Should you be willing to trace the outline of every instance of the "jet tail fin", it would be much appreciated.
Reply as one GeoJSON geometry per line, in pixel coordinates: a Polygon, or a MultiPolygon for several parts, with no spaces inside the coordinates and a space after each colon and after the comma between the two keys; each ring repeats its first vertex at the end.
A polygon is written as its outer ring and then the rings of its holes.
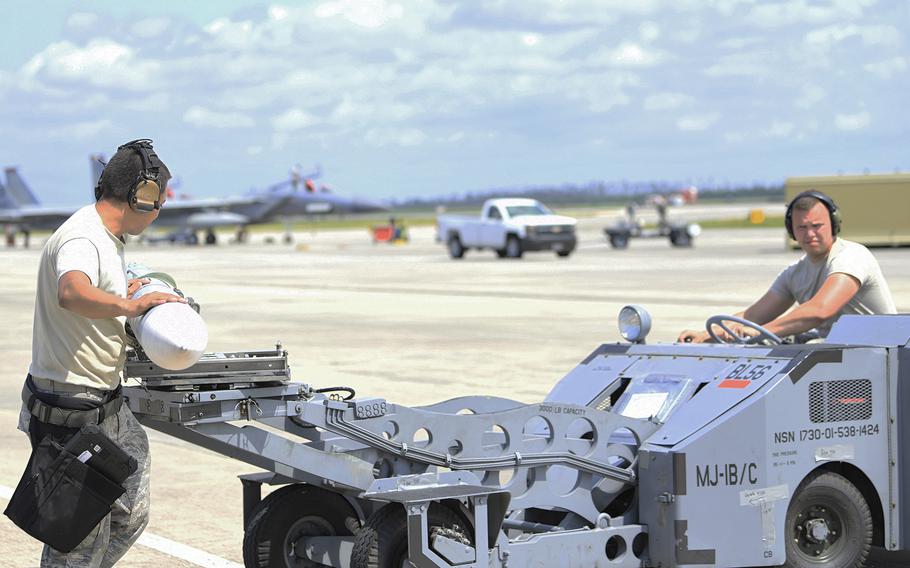
{"type": "Polygon", "coordinates": [[[92,201],[95,201],[95,189],[105,167],[106,163],[102,154],[91,154],[89,157],[90,161],[92,185],[91,186],[91,197],[92,201]]]}
{"type": "Polygon", "coordinates": [[[0,209],[15,209],[19,207],[12,199],[9,195],[5,187],[1,181],[0,184],[0,209]]]}
{"type": "Polygon", "coordinates": [[[7,195],[19,206],[29,206],[40,205],[38,200],[18,173],[14,167],[9,167],[5,169],[7,182],[7,195]]]}

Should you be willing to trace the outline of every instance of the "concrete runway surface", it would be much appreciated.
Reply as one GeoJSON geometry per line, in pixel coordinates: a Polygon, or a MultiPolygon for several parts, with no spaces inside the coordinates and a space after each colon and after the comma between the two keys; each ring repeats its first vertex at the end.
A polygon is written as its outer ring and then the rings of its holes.
{"type": "MultiPolygon", "coordinates": [[[[366,230],[297,233],[295,245],[266,244],[264,235],[255,234],[251,244],[208,247],[129,245],[126,258],[175,276],[179,287],[198,300],[210,332],[209,351],[267,350],[279,340],[289,352],[293,379],[319,386],[350,385],[361,395],[376,395],[404,404],[423,404],[467,394],[492,394],[530,402],[541,400],[553,384],[601,343],[621,340],[615,325],[618,311],[626,303],[642,304],[655,320],[650,341],[672,342],[683,328],[700,328],[709,315],[736,312],[761,295],[779,271],[800,254],[784,248],[783,229],[705,230],[691,249],[673,249],[665,239],[633,240],[626,251],[612,250],[601,233],[615,212],[579,221],[580,248],[567,260],[550,253],[529,253],[520,261],[497,259],[491,251],[470,251],[462,261],[451,261],[431,228],[411,229],[412,242],[402,246],[372,244],[366,230]]],[[[145,538],[118,565],[130,567],[238,566],[242,561],[241,485],[236,476],[257,469],[152,431],[152,518],[145,538]]],[[[32,250],[0,249],[0,395],[0,506],[4,506],[28,458],[27,438],[15,429],[20,389],[29,362],[36,273],[42,239],[34,239],[32,250]]],[[[900,311],[910,313],[910,249],[875,249],[900,311]]],[[[0,516],[1,567],[38,566],[40,545],[0,516]]],[[[671,212],[675,217],[729,217],[732,210],[744,216],[750,206],[717,207],[699,206],[671,212]]],[[[910,556],[876,551],[872,566],[907,566],[910,556]]]]}

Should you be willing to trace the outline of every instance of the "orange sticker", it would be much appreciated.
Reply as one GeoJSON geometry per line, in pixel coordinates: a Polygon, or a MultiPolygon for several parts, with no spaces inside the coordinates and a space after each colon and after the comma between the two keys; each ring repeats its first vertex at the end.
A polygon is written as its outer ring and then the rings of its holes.
{"type": "Polygon", "coordinates": [[[751,380],[741,379],[725,379],[718,384],[718,388],[737,388],[739,389],[748,387],[751,383],[751,380]]]}

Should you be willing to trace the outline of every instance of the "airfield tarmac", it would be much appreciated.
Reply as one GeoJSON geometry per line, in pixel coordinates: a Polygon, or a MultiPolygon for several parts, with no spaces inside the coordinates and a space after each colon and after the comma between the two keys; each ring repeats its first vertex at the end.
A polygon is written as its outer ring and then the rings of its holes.
{"type": "MultiPolygon", "coordinates": [[[[783,229],[706,229],[690,249],[671,248],[665,239],[633,240],[627,250],[617,251],[608,247],[601,231],[612,219],[613,211],[579,220],[579,250],[566,260],[549,253],[533,253],[518,261],[497,259],[491,251],[471,251],[460,261],[450,260],[431,227],[411,229],[411,242],[402,246],[372,244],[366,230],[297,233],[295,245],[265,244],[265,235],[255,234],[250,244],[207,247],[129,245],[126,258],[173,275],[181,288],[198,300],[208,327],[210,352],[270,349],[278,340],[289,352],[293,380],[321,386],[350,385],[361,395],[374,395],[405,404],[423,404],[462,395],[486,393],[531,402],[543,399],[553,384],[601,343],[620,341],[615,318],[623,304],[645,305],[654,319],[651,342],[672,342],[683,328],[700,328],[708,315],[737,312],[763,293],[780,269],[800,255],[784,248],[783,229]]],[[[242,562],[241,486],[236,476],[257,469],[151,431],[153,514],[146,535],[118,565],[128,567],[239,566],[242,562]]],[[[29,364],[36,273],[42,239],[34,239],[33,249],[0,249],[0,354],[0,506],[4,506],[29,456],[27,438],[15,429],[22,380],[29,364]]],[[[910,312],[910,249],[874,249],[901,312],[910,312]]],[[[0,516],[0,567],[37,566],[41,546],[0,516]]],[[[875,567],[907,566],[909,556],[876,552],[875,567]]],[[[700,207],[702,217],[720,217],[719,207],[700,207]]],[[[744,216],[750,205],[734,206],[744,216]]]]}

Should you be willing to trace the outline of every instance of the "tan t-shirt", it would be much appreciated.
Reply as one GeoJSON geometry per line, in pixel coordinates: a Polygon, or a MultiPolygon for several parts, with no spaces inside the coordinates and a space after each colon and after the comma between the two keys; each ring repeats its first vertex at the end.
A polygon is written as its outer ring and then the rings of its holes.
{"type": "Polygon", "coordinates": [[[825,259],[813,262],[806,255],[783,270],[772,284],[770,290],[781,297],[792,299],[801,304],[811,299],[819,290],[829,275],[836,273],[843,273],[858,279],[861,288],[836,316],[818,327],[822,337],[827,337],[832,325],[841,314],[896,314],[896,307],[879,265],[872,253],[863,245],[837,237],[825,259]]]}
{"type": "Polygon", "coordinates": [[[60,307],[58,301],[58,281],[64,273],[75,270],[85,273],[93,285],[116,296],[125,297],[127,292],[123,242],[106,229],[93,204],[78,210],[54,232],[43,249],[39,266],[33,332],[32,360],[28,371],[35,377],[107,390],[116,388],[119,384],[125,359],[126,336],[124,326],[126,318],[90,319],[60,307]]]}

